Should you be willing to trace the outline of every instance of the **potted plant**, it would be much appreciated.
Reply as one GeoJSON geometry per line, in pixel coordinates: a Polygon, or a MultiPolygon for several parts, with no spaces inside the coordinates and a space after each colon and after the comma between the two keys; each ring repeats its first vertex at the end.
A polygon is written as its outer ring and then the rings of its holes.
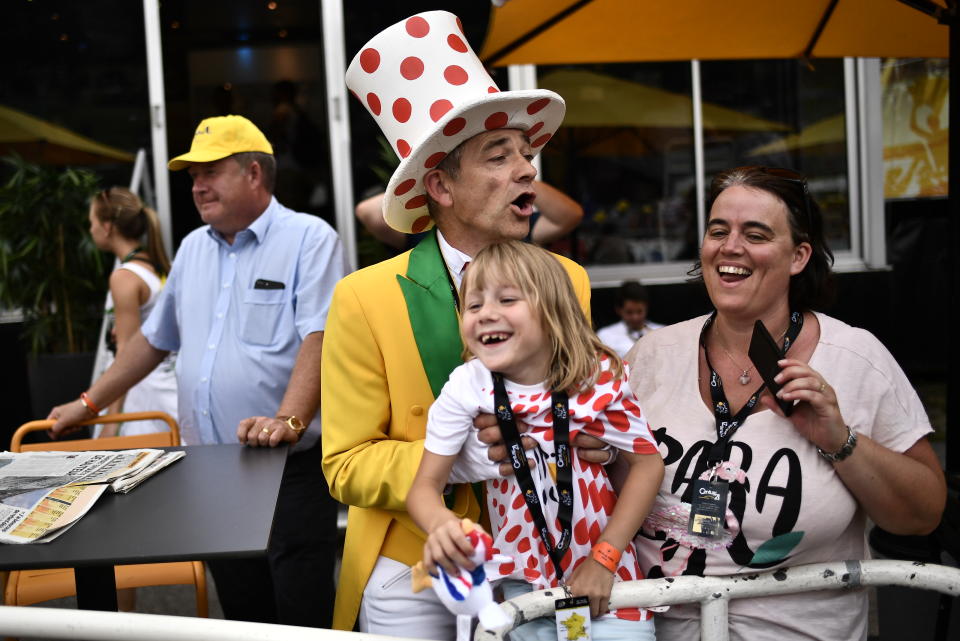
{"type": "Polygon", "coordinates": [[[23,326],[23,339],[29,351],[28,367],[33,414],[42,418],[53,405],[76,397],[89,383],[106,290],[103,259],[88,233],[88,202],[97,189],[97,177],[90,171],[34,165],[16,156],[2,158],[5,181],[0,188],[0,308],[21,311],[23,326]],[[76,380],[69,380],[73,371],[76,380]]]}

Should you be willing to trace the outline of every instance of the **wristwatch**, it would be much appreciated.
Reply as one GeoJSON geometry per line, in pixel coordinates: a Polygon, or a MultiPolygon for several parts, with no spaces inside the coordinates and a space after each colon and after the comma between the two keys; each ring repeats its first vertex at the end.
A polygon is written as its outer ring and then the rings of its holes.
{"type": "Polygon", "coordinates": [[[818,453],[825,459],[833,463],[841,461],[847,458],[853,451],[857,443],[857,435],[848,424],[847,427],[848,436],[846,441],[836,453],[828,453],[818,447],[817,448],[818,453]]]}
{"type": "Polygon", "coordinates": [[[276,418],[284,421],[285,423],[299,438],[307,428],[298,417],[293,415],[289,416],[277,416],[276,418]]]}

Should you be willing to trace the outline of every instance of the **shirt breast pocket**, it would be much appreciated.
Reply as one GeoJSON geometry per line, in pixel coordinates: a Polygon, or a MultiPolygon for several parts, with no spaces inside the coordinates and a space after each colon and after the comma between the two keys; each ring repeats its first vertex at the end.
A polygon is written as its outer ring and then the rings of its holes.
{"type": "Polygon", "coordinates": [[[250,344],[267,345],[275,342],[275,334],[286,300],[285,296],[286,292],[282,289],[250,289],[245,292],[243,299],[243,316],[241,322],[241,340],[250,344]]]}

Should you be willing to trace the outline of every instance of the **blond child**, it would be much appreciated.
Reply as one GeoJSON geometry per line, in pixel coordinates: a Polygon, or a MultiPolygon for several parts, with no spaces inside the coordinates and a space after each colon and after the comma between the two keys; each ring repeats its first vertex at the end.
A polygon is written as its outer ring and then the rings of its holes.
{"type": "MultiPolygon", "coordinates": [[[[458,566],[472,569],[471,548],[455,515],[442,504],[441,496],[456,458],[464,448],[483,448],[470,424],[478,413],[496,413],[513,459],[516,476],[487,481],[486,493],[495,551],[511,558],[487,571],[492,580],[501,580],[506,599],[533,590],[566,585],[572,596],[589,596],[593,639],[654,639],[653,625],[648,612],[631,607],[609,611],[609,598],[614,581],[642,579],[632,540],[648,512],[663,475],[663,463],[637,401],[628,387],[628,372],[618,356],[598,340],[579,307],[570,280],[557,260],[542,249],[515,240],[491,245],[479,252],[468,268],[461,290],[461,332],[468,360],[454,371],[430,410],[423,458],[406,502],[409,514],[429,536],[424,548],[424,567],[433,574],[438,564],[452,575],[458,566]],[[607,442],[629,466],[618,500],[603,466],[582,461],[569,445],[581,430],[607,442]],[[509,437],[516,420],[525,423],[536,446],[527,453],[534,462],[524,461],[519,436],[509,437]]],[[[536,639],[557,638],[553,620],[540,619],[517,629],[511,637],[536,639]]]]}

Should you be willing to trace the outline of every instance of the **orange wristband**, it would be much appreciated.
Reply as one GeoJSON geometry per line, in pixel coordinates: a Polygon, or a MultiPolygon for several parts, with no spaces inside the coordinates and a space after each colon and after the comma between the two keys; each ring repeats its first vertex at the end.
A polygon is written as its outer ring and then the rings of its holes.
{"type": "Polygon", "coordinates": [[[90,398],[86,391],[80,394],[80,401],[88,411],[90,411],[94,416],[99,415],[101,410],[96,405],[90,398]]]}
{"type": "Polygon", "coordinates": [[[621,556],[621,551],[617,550],[614,546],[606,542],[599,542],[593,546],[591,553],[591,557],[613,573],[616,573],[621,556]]]}

